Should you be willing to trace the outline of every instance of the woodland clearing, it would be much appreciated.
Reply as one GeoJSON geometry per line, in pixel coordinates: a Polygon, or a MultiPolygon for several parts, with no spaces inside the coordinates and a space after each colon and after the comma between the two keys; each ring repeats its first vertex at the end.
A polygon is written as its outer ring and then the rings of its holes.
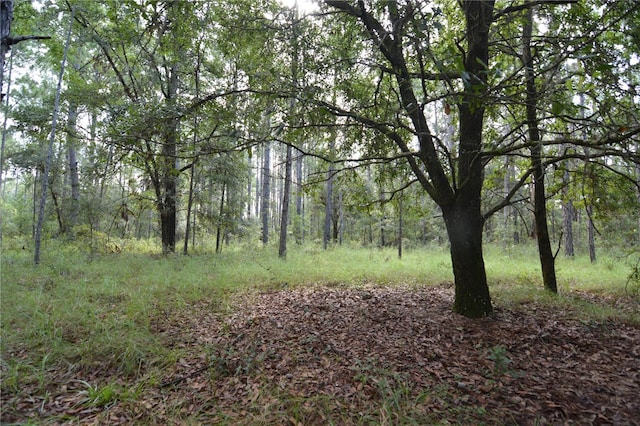
{"type": "MultiPolygon", "coordinates": [[[[367,282],[356,286],[331,283],[321,286],[270,289],[233,296],[225,313],[204,299],[182,309],[164,310],[151,319],[150,327],[165,347],[178,349],[181,356],[165,368],[159,377],[128,378],[106,364],[80,370],[73,368],[49,371],[45,390],[35,382],[2,394],[2,423],[91,424],[485,424],[637,424],[640,414],[640,327],[636,322],[613,318],[586,318],[584,313],[543,300],[529,300],[496,309],[494,317],[472,321],[451,312],[453,290],[447,282],[437,286],[382,286],[367,282]]],[[[638,307],[635,299],[595,297],[585,292],[574,292],[563,296],[574,304],[607,304],[632,314],[638,307]]]]}

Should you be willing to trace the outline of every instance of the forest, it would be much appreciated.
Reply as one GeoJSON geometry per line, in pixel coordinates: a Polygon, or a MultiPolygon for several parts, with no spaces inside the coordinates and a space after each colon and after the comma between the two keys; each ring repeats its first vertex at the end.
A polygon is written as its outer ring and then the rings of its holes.
{"type": "Polygon", "coordinates": [[[0,0],[2,139],[0,155],[0,279],[2,287],[2,423],[173,424],[634,424],[640,416],[640,111],[640,3],[634,0],[209,0],[0,0]]]}

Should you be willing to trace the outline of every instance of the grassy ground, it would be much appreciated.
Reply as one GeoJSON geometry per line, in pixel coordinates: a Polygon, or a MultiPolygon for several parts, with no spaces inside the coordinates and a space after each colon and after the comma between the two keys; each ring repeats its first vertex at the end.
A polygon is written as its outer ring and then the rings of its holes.
{"type": "MultiPolygon", "coordinates": [[[[1,275],[2,349],[1,356],[3,420],[41,423],[83,419],[83,413],[96,413],[123,402],[142,399],[147,391],[158,386],[164,377],[163,371],[184,359],[189,349],[183,345],[169,345],[159,324],[207,312],[220,317],[233,314],[237,297],[255,292],[318,286],[360,288],[371,286],[410,286],[441,285],[452,281],[448,251],[441,248],[407,250],[400,261],[394,250],[339,248],[324,251],[316,247],[292,247],[286,261],[279,260],[272,248],[228,248],[221,254],[208,254],[160,256],[146,253],[131,246],[122,253],[88,255],[78,246],[45,246],[43,263],[34,268],[30,253],[23,250],[6,250],[2,255],[1,275]],[[74,390],[73,408],[61,414],[21,402],[27,397],[46,403],[48,396],[61,388],[74,390]]],[[[533,301],[555,309],[571,309],[586,321],[606,321],[613,318],[636,324],[640,321],[636,283],[629,286],[627,280],[633,261],[629,258],[604,258],[593,264],[582,258],[568,260],[560,258],[557,265],[561,297],[552,297],[542,291],[537,256],[532,248],[521,247],[508,249],[489,247],[485,257],[493,298],[497,307],[507,309],[533,301]]],[[[382,407],[393,402],[383,398],[378,413],[393,411],[393,407],[382,407]]],[[[395,379],[391,374],[378,386],[391,386],[395,379]]],[[[384,417],[374,416],[372,423],[385,423],[384,417]]],[[[325,404],[324,396],[314,403],[325,404]]],[[[178,411],[172,419],[182,419],[178,411]]]]}

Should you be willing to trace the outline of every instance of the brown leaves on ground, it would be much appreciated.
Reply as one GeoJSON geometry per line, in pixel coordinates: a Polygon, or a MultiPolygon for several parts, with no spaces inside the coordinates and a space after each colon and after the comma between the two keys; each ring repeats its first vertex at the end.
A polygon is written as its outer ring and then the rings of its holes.
{"type": "MultiPolygon", "coordinates": [[[[616,321],[584,321],[569,312],[529,302],[511,310],[498,309],[494,318],[469,320],[451,312],[452,289],[443,287],[343,287],[337,286],[276,291],[243,296],[230,315],[216,314],[204,303],[155,321],[154,328],[168,346],[182,349],[183,356],[165,373],[161,383],[141,385],[139,394],[96,408],[77,400],[83,393],[78,382],[70,383],[44,400],[26,396],[3,396],[3,407],[14,406],[1,420],[14,422],[20,414],[25,418],[42,419],[49,413],[57,413],[60,424],[67,418],[84,423],[105,424],[145,423],[158,424],[452,424],[640,424],[640,327],[616,321]]],[[[113,383],[117,379],[105,377],[102,383],[113,383]]],[[[123,387],[137,385],[120,380],[123,387]]]]}

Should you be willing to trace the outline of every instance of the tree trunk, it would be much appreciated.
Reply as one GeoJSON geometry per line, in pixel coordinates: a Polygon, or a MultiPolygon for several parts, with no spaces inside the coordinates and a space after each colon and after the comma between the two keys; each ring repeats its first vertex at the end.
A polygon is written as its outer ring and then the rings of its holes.
{"type": "Polygon", "coordinates": [[[262,241],[263,245],[268,245],[269,225],[269,215],[270,193],[270,167],[271,145],[270,140],[264,143],[264,151],[262,177],[261,209],[262,229],[262,241]]]}
{"type": "Polygon", "coordinates": [[[224,180],[226,177],[226,173],[224,173],[219,206],[217,226],[216,229],[216,247],[215,252],[220,253],[221,251],[222,235],[224,208],[226,189],[226,183],[224,180]]]}
{"type": "Polygon", "coordinates": [[[253,178],[252,167],[252,155],[250,151],[247,151],[247,200],[246,209],[247,219],[251,218],[252,214],[252,182],[253,178]]]}
{"type": "Polygon", "coordinates": [[[71,192],[71,202],[67,230],[73,235],[73,228],[77,225],[80,206],[80,189],[78,168],[77,153],[76,149],[77,145],[77,105],[73,103],[69,106],[68,123],[68,151],[69,173],[71,192]]]}
{"type": "Polygon", "coordinates": [[[178,118],[173,117],[173,113],[178,83],[178,72],[175,66],[170,67],[167,93],[168,95],[166,100],[170,117],[167,122],[164,134],[164,142],[162,146],[162,155],[161,164],[162,176],[161,180],[162,192],[162,197],[159,203],[161,230],[162,253],[175,253],[176,243],[177,199],[177,181],[178,177],[177,162],[178,126],[178,118]]]}
{"type": "MultiPolygon", "coordinates": [[[[640,203],[640,164],[636,164],[635,170],[636,186],[636,195],[639,205],[640,203]]],[[[638,219],[637,217],[638,225],[638,232],[637,234],[638,244],[640,244],[640,208],[638,211],[638,219]]]]}
{"type": "MultiPolygon", "coordinates": [[[[5,148],[6,142],[9,107],[10,92],[11,88],[11,83],[13,64],[13,57],[12,55],[9,64],[7,90],[5,102],[5,111],[2,128],[2,132],[0,150],[0,188],[1,198],[4,198],[4,191],[5,187],[3,178],[4,174],[5,148]]],[[[0,216],[0,247],[2,247],[3,232],[2,231],[2,216],[0,216]]],[[[2,92],[3,84],[3,76],[0,80],[0,93],[2,92]]],[[[0,72],[4,72],[3,68],[0,72]]],[[[3,20],[2,24],[5,25],[3,20]]]]}
{"type": "Polygon", "coordinates": [[[301,245],[304,241],[304,227],[303,204],[303,190],[302,192],[303,178],[302,174],[303,172],[303,154],[299,151],[296,160],[296,177],[297,181],[296,186],[296,216],[298,220],[298,228],[296,231],[296,242],[301,245]]]}
{"type": "Polygon", "coordinates": [[[469,318],[480,318],[491,314],[492,310],[491,300],[488,287],[482,249],[482,241],[483,219],[478,208],[471,206],[455,205],[442,210],[450,243],[450,250],[455,281],[455,292],[454,311],[469,318]]]}
{"type": "Polygon", "coordinates": [[[546,201],[544,182],[544,169],[542,163],[542,143],[539,132],[537,113],[538,94],[535,82],[533,58],[531,50],[531,42],[533,27],[533,10],[531,6],[527,8],[527,14],[523,28],[523,59],[526,81],[526,100],[527,122],[530,142],[535,144],[531,150],[531,159],[533,171],[534,197],[534,214],[536,237],[538,246],[544,285],[547,290],[557,294],[557,286],[555,270],[555,259],[552,252],[547,222],[546,201]]]}
{"type": "Polygon", "coordinates": [[[186,255],[188,254],[188,249],[189,241],[191,230],[191,221],[193,205],[194,195],[194,186],[195,172],[196,164],[194,163],[191,167],[189,179],[189,188],[187,206],[187,212],[185,224],[185,236],[183,248],[183,254],[186,255]]]}
{"type": "MultiPolygon", "coordinates": [[[[326,249],[331,238],[331,227],[333,211],[333,192],[334,170],[334,166],[333,162],[330,162],[327,174],[327,179],[325,201],[325,214],[323,232],[323,248],[326,249]]],[[[335,148],[335,138],[331,135],[330,146],[330,155],[332,159],[335,148]]]]}
{"type": "Polygon", "coordinates": [[[288,144],[286,149],[285,170],[285,176],[282,200],[280,232],[279,241],[279,257],[286,260],[287,246],[287,239],[289,216],[289,211],[292,175],[292,146],[288,144]]]}
{"type": "MultiPolygon", "coordinates": [[[[575,253],[574,247],[573,230],[574,209],[572,200],[570,199],[569,190],[570,181],[569,176],[569,172],[567,169],[563,176],[563,191],[564,201],[562,206],[563,218],[563,225],[564,245],[565,247],[564,252],[566,257],[574,257],[575,253]]],[[[567,166],[568,168],[568,161],[567,166]]]]}
{"type": "Polygon", "coordinates": [[[588,242],[589,254],[591,263],[595,263],[597,259],[596,255],[595,240],[595,228],[592,217],[593,213],[593,207],[590,203],[586,207],[586,211],[588,218],[587,230],[588,236],[588,242]]]}
{"type": "Polygon", "coordinates": [[[402,194],[400,194],[398,200],[398,254],[398,258],[402,260],[402,254],[403,248],[402,244],[403,234],[403,199],[402,194]]]}
{"type": "Polygon", "coordinates": [[[344,213],[343,192],[344,191],[340,190],[338,196],[339,209],[338,214],[338,244],[342,247],[343,242],[345,227],[344,213]]]}
{"type": "Polygon", "coordinates": [[[53,147],[55,139],[57,120],[59,108],[60,96],[67,57],[68,50],[70,43],[72,30],[75,14],[75,8],[72,8],[70,20],[63,53],[63,57],[59,74],[57,87],[55,96],[52,120],[52,128],[50,135],[42,179],[42,187],[40,204],[38,212],[37,223],[35,230],[34,264],[39,264],[41,255],[41,240],[44,221],[45,209],[48,187],[49,173],[53,156],[53,147]]]}

